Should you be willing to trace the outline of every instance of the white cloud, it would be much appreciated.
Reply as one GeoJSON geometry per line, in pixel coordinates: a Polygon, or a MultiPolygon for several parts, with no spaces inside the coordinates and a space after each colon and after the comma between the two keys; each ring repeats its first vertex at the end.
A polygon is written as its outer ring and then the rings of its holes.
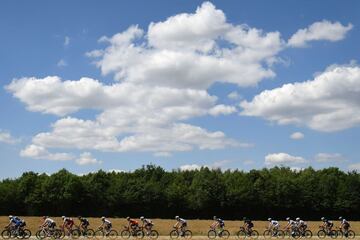
{"type": "Polygon", "coordinates": [[[0,142],[8,144],[15,144],[21,141],[19,140],[21,139],[17,139],[15,138],[8,132],[0,129],[0,142]]]}
{"type": "Polygon", "coordinates": [[[232,106],[228,106],[221,104],[215,106],[209,110],[209,114],[214,116],[223,115],[228,115],[237,112],[237,111],[236,107],[232,106]]]}
{"type": "Polygon", "coordinates": [[[202,168],[203,167],[205,166],[201,166],[196,164],[189,164],[187,165],[180,166],[180,170],[183,171],[189,171],[198,170],[202,168]]]}
{"type": "Polygon", "coordinates": [[[265,164],[268,165],[290,165],[294,164],[305,163],[308,161],[303,158],[298,156],[293,156],[286,153],[271,153],[273,154],[268,154],[265,158],[265,164]]]}
{"type": "Polygon", "coordinates": [[[154,153],[154,156],[159,157],[170,157],[173,155],[171,153],[167,152],[158,152],[154,153]]]}
{"type": "Polygon", "coordinates": [[[360,163],[353,163],[355,164],[350,164],[348,167],[349,170],[351,171],[355,171],[360,172],[360,163]]]}
{"type": "Polygon", "coordinates": [[[295,132],[291,134],[290,137],[291,139],[295,140],[299,140],[304,138],[304,134],[300,132],[295,132]]]}
{"type": "Polygon", "coordinates": [[[28,146],[25,149],[21,150],[20,155],[22,157],[27,157],[36,159],[40,159],[56,161],[64,161],[73,160],[74,158],[75,157],[70,154],[66,153],[51,153],[47,151],[44,147],[32,144],[28,146]]]}
{"type": "Polygon", "coordinates": [[[58,67],[63,68],[61,67],[66,67],[68,65],[66,61],[64,59],[60,59],[57,64],[58,67]]]}
{"type": "Polygon", "coordinates": [[[318,162],[326,163],[333,162],[344,162],[345,160],[344,156],[338,153],[319,153],[315,156],[315,160],[318,162]]]}
{"type": "Polygon", "coordinates": [[[233,100],[237,100],[242,98],[240,94],[238,92],[234,91],[230,93],[226,96],[230,99],[233,100]]]}
{"type": "Polygon", "coordinates": [[[132,26],[125,31],[110,37],[102,37],[100,41],[109,43],[108,48],[92,51],[86,55],[93,57],[98,57],[97,66],[101,68],[103,74],[113,73],[117,79],[122,81],[152,85],[182,88],[205,89],[217,82],[227,82],[234,83],[240,86],[252,86],[266,78],[271,78],[276,75],[266,63],[272,61],[285,44],[278,32],[265,33],[261,30],[243,25],[233,25],[226,22],[225,14],[209,2],[205,2],[198,8],[194,14],[180,14],[173,16],[162,22],[151,23],[147,32],[136,26],[132,26]]]}
{"type": "Polygon", "coordinates": [[[119,169],[110,169],[106,172],[115,173],[121,173],[130,172],[128,171],[127,171],[119,169]]]}
{"type": "Polygon", "coordinates": [[[65,35],[64,41],[64,45],[65,47],[69,45],[70,43],[70,37],[66,36],[65,35]]]}
{"type": "Polygon", "coordinates": [[[281,87],[271,90],[266,90],[253,98],[250,102],[246,101],[242,101],[240,105],[243,109],[240,115],[262,117],[268,120],[276,122],[279,124],[288,124],[305,125],[318,131],[331,132],[349,128],[360,125],[360,67],[355,65],[349,65],[339,66],[335,65],[330,67],[324,72],[316,76],[314,80],[309,80],[305,82],[286,84],[281,87]]]}
{"type": "Polygon", "coordinates": [[[324,21],[314,23],[308,27],[303,29],[298,30],[288,41],[288,45],[292,47],[305,47],[309,41],[314,41],[325,40],[334,42],[339,41],[345,38],[347,32],[352,29],[353,25],[349,23],[347,26],[343,25],[339,22],[331,22],[326,20],[322,20],[324,21]]]}
{"type": "Polygon", "coordinates": [[[74,161],[79,165],[84,165],[97,164],[101,164],[102,162],[93,157],[91,153],[89,152],[85,152],[81,154],[80,154],[79,158],[74,161]]]}

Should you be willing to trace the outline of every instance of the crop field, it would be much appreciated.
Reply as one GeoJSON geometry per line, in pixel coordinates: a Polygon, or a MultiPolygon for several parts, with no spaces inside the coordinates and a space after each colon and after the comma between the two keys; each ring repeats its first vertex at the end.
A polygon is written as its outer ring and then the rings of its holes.
{"type": "MultiPolygon", "coordinates": [[[[197,238],[202,238],[199,236],[206,236],[210,226],[213,221],[211,220],[188,220],[188,229],[190,229],[197,238]]],[[[168,236],[176,220],[168,219],[152,219],[154,223],[154,228],[159,232],[161,236],[168,236]]],[[[33,234],[37,231],[38,227],[42,221],[41,217],[21,217],[26,220],[27,224],[27,228],[29,228],[33,234]]],[[[225,227],[233,236],[239,230],[239,226],[243,225],[243,221],[232,221],[228,220],[230,221],[225,221],[225,227]]],[[[115,230],[120,231],[124,228],[122,227],[127,224],[126,219],[122,218],[109,218],[112,223],[115,230]]],[[[262,235],[268,223],[267,221],[254,221],[255,229],[262,235]]],[[[319,221],[309,221],[308,223],[309,229],[313,232],[314,236],[318,230],[318,226],[322,223],[319,221]]],[[[101,224],[100,218],[88,218],[90,222],[90,228],[95,229],[101,224]]],[[[351,222],[351,228],[356,234],[360,233],[360,222],[351,222]]],[[[8,224],[8,217],[2,216],[0,219],[0,227],[2,228],[8,224]]],[[[62,221],[60,217],[52,217],[56,222],[58,227],[62,221]]],[[[339,224],[339,221],[334,221],[336,228],[339,224]]],[[[284,227],[286,223],[283,221],[279,224],[284,227]]],[[[72,217],[75,219],[75,223],[78,224],[76,217],[72,217]]]]}

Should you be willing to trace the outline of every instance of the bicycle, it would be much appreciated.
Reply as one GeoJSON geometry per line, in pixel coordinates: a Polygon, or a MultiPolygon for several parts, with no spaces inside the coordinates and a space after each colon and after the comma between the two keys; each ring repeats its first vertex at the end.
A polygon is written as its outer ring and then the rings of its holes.
{"type": "Polygon", "coordinates": [[[159,234],[157,230],[152,229],[148,229],[144,226],[140,226],[142,227],[139,227],[143,233],[143,235],[148,237],[152,239],[157,239],[159,236],[159,234]]]}
{"type": "Polygon", "coordinates": [[[247,230],[243,227],[240,227],[240,230],[236,233],[238,234],[236,234],[238,238],[248,238],[257,239],[259,236],[259,234],[257,230],[251,230],[253,229],[247,230]]]}
{"type": "Polygon", "coordinates": [[[122,230],[120,234],[122,238],[128,239],[129,238],[132,236],[138,238],[142,238],[144,237],[144,233],[143,230],[138,227],[137,227],[133,229],[127,226],[124,226],[124,230],[122,230]]]}
{"type": "Polygon", "coordinates": [[[284,238],[285,236],[285,234],[283,230],[275,229],[266,229],[263,234],[264,238],[268,238],[267,239],[274,237],[279,238],[284,238]]]}
{"type": "Polygon", "coordinates": [[[35,235],[37,239],[44,239],[48,237],[49,237],[53,238],[58,239],[62,237],[62,233],[61,229],[50,229],[47,227],[40,227],[40,228],[36,233],[35,235]]]}
{"type": "Polygon", "coordinates": [[[355,238],[356,235],[354,231],[353,230],[349,230],[345,231],[341,228],[339,226],[337,230],[336,229],[337,233],[337,237],[343,238],[343,237],[351,239],[355,238]]]}
{"type": "Polygon", "coordinates": [[[186,230],[184,231],[180,229],[182,228],[174,227],[174,230],[171,231],[170,234],[169,233],[171,239],[174,239],[180,237],[184,237],[186,239],[191,239],[192,237],[192,232],[190,230],[186,230]]]}
{"type": "Polygon", "coordinates": [[[9,227],[6,227],[1,233],[1,237],[4,239],[14,238],[25,239],[29,239],[31,236],[31,231],[28,229],[19,228],[17,229],[13,226],[9,227]]]}
{"type": "Polygon", "coordinates": [[[74,238],[78,238],[82,236],[88,238],[93,238],[95,234],[95,231],[92,229],[87,229],[89,228],[84,229],[79,226],[75,226],[75,229],[72,230],[71,236],[74,238]]]}
{"type": "Polygon", "coordinates": [[[103,228],[104,227],[102,227],[98,228],[94,233],[94,236],[97,238],[102,238],[107,237],[111,239],[114,239],[118,237],[118,232],[116,230],[112,229],[108,230],[103,228]]]}
{"type": "Polygon", "coordinates": [[[300,233],[298,229],[299,228],[293,227],[289,227],[285,229],[284,233],[286,237],[291,237],[296,239],[300,237],[300,233]]]}
{"type": "Polygon", "coordinates": [[[208,232],[208,237],[209,239],[213,239],[217,237],[221,238],[228,239],[230,235],[230,232],[227,230],[221,228],[221,229],[218,233],[214,227],[210,226],[210,230],[208,232]]]}
{"type": "Polygon", "coordinates": [[[330,236],[332,238],[337,238],[337,231],[335,230],[329,230],[324,228],[326,227],[322,226],[319,226],[320,230],[318,231],[317,236],[322,239],[323,238],[327,237],[325,236],[330,236]]]}

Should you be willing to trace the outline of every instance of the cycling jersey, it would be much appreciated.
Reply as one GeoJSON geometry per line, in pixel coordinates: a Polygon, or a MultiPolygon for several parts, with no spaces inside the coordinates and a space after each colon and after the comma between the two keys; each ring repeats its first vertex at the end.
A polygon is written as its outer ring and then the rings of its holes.
{"type": "Polygon", "coordinates": [[[149,219],[144,219],[142,220],[145,225],[152,225],[152,221],[149,219]]]}
{"type": "Polygon", "coordinates": [[[183,224],[186,223],[186,220],[181,218],[179,218],[178,221],[179,222],[183,224]]]}
{"type": "Polygon", "coordinates": [[[289,225],[293,226],[297,224],[296,221],[292,220],[289,220],[288,223],[289,225]]]}
{"type": "Polygon", "coordinates": [[[112,225],[112,224],[108,219],[104,219],[103,221],[105,225],[112,225]]]}
{"type": "Polygon", "coordinates": [[[275,220],[273,220],[269,223],[273,226],[275,226],[273,227],[279,226],[279,222],[275,220]]]}
{"type": "Polygon", "coordinates": [[[46,218],[44,222],[45,222],[46,225],[50,228],[54,228],[56,225],[55,221],[50,218],[46,218]]]}
{"type": "Polygon", "coordinates": [[[304,226],[308,224],[304,221],[302,220],[301,219],[298,223],[299,226],[304,226]]]}
{"type": "Polygon", "coordinates": [[[73,219],[71,218],[64,218],[63,222],[65,223],[63,224],[69,225],[73,225],[74,223],[73,219]]]}
{"type": "Polygon", "coordinates": [[[79,219],[81,224],[84,225],[89,225],[89,223],[88,219],[84,218],[81,218],[79,219]]]}

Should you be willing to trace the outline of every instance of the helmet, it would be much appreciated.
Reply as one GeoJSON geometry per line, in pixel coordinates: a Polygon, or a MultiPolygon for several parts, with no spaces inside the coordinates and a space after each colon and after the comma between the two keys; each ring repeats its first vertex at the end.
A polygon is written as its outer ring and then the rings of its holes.
{"type": "Polygon", "coordinates": [[[140,220],[144,220],[144,216],[142,216],[141,215],[140,220]]]}
{"type": "Polygon", "coordinates": [[[105,217],[103,216],[102,215],[101,220],[105,220],[105,217]]]}
{"type": "Polygon", "coordinates": [[[179,216],[175,216],[176,221],[178,218],[179,220],[179,216]]]}
{"type": "Polygon", "coordinates": [[[321,220],[324,221],[325,221],[325,217],[321,217],[321,220]]]}
{"type": "Polygon", "coordinates": [[[12,219],[14,217],[11,215],[9,215],[9,219],[12,219]]]}
{"type": "Polygon", "coordinates": [[[272,219],[273,218],[268,218],[268,221],[271,221],[272,219]]]}
{"type": "Polygon", "coordinates": [[[213,216],[213,220],[216,220],[218,218],[215,216],[213,216]]]}
{"type": "Polygon", "coordinates": [[[296,221],[300,221],[300,218],[298,217],[297,216],[296,221]]]}
{"type": "Polygon", "coordinates": [[[344,218],[341,216],[340,215],[339,220],[342,220],[344,218]]]}
{"type": "Polygon", "coordinates": [[[128,220],[129,222],[130,218],[129,216],[125,218],[127,219],[125,220],[128,220]]]}
{"type": "Polygon", "coordinates": [[[290,221],[290,217],[288,217],[287,216],[286,221],[290,221]]]}

